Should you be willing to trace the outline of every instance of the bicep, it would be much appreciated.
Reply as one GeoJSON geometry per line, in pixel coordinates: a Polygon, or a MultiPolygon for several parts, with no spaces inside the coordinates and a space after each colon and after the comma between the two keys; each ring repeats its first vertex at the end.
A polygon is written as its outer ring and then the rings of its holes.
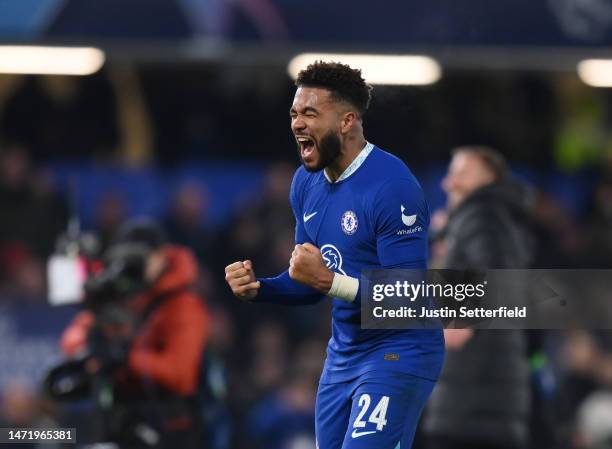
{"type": "Polygon", "coordinates": [[[378,194],[374,208],[374,220],[376,236],[377,253],[381,266],[388,268],[409,265],[409,266],[422,265],[418,268],[425,268],[428,252],[428,241],[427,232],[429,224],[429,210],[423,192],[415,181],[407,180],[395,180],[389,182],[378,194]]]}

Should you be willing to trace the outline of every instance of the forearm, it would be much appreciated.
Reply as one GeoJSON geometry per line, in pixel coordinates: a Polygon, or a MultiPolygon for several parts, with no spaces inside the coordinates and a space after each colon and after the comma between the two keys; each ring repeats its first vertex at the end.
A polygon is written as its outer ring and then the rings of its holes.
{"type": "Polygon", "coordinates": [[[287,270],[278,276],[270,278],[259,278],[261,286],[254,302],[260,302],[281,304],[290,305],[305,305],[317,303],[326,297],[318,291],[292,280],[287,270]]]}
{"type": "MultiPolygon", "coordinates": [[[[349,276],[336,273],[333,280],[332,286],[327,295],[347,302],[353,302],[358,301],[361,296],[361,284],[360,279],[349,276]]],[[[404,269],[421,270],[426,269],[427,264],[425,260],[420,260],[418,261],[402,263],[396,265],[383,267],[383,269],[404,269]]]]}
{"type": "MultiPolygon", "coordinates": [[[[288,270],[276,277],[270,278],[257,278],[262,283],[255,301],[258,302],[273,303],[289,305],[305,305],[317,303],[327,296],[316,290],[294,281],[289,275],[288,270]]],[[[346,276],[335,275],[334,282],[330,291],[329,296],[336,297],[345,301],[352,302],[360,297],[361,288],[358,278],[353,278],[346,276]],[[339,285],[337,281],[341,281],[339,285]]],[[[404,263],[393,266],[383,267],[386,269],[426,269],[426,261],[420,260],[414,262],[404,263]]]]}

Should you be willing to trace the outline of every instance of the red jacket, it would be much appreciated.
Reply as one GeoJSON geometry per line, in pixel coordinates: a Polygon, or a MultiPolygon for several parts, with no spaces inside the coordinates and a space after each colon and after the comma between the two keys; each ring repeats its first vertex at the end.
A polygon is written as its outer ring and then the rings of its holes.
{"type": "MultiPolygon", "coordinates": [[[[189,249],[183,247],[167,245],[164,249],[167,261],[166,270],[150,291],[134,299],[132,306],[136,313],[142,311],[153,298],[165,294],[170,295],[151,314],[138,331],[128,358],[128,371],[123,377],[140,378],[147,377],[169,390],[182,396],[192,395],[197,390],[201,360],[208,333],[208,315],[200,297],[188,288],[196,282],[198,274],[197,262],[189,249]]],[[[63,334],[61,341],[62,351],[68,355],[73,355],[84,348],[89,330],[94,322],[94,317],[88,310],[79,313],[63,334]]]]}

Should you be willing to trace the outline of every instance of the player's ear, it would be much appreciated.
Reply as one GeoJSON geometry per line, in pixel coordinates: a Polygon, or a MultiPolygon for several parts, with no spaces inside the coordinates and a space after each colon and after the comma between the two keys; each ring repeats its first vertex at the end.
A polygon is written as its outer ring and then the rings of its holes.
{"type": "Polygon", "coordinates": [[[341,132],[344,134],[349,132],[353,127],[356,121],[360,120],[359,119],[356,113],[352,111],[348,111],[343,114],[341,125],[341,132]]]}

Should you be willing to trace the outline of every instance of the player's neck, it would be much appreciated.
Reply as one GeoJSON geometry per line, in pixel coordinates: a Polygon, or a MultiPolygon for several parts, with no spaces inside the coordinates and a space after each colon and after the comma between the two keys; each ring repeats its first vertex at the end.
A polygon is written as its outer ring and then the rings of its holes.
{"type": "Polygon", "coordinates": [[[339,157],[335,161],[325,168],[327,176],[331,182],[335,182],[355,159],[364,148],[366,146],[367,142],[363,136],[354,140],[346,141],[342,149],[339,157]]]}

